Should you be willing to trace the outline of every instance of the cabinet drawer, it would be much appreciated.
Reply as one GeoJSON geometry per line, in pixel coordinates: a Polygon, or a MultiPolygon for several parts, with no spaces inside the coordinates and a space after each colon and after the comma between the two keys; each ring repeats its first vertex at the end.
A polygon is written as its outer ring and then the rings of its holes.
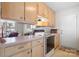
{"type": "Polygon", "coordinates": [[[22,52],[17,53],[11,57],[31,57],[31,49],[27,49],[29,50],[20,51],[22,52]]]}
{"type": "Polygon", "coordinates": [[[25,43],[27,44],[22,44],[10,47],[5,48],[5,56],[10,56],[14,54],[23,50],[31,48],[31,43],[25,43]]]}
{"type": "Polygon", "coordinates": [[[43,43],[43,39],[39,39],[39,40],[32,41],[32,47],[35,46],[39,45],[39,44],[43,43]]]}

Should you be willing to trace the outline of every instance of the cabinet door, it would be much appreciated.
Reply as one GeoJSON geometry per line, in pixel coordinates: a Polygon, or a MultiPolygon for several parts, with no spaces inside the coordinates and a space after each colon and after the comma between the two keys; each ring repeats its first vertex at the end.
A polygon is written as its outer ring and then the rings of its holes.
{"type": "Polygon", "coordinates": [[[55,36],[54,44],[54,48],[56,48],[60,47],[60,33],[57,33],[55,36]]]}
{"type": "Polygon", "coordinates": [[[20,21],[24,20],[24,3],[22,2],[3,2],[2,5],[2,18],[9,19],[18,20],[22,20],[20,21]]]}
{"type": "Polygon", "coordinates": [[[48,14],[47,5],[43,3],[39,3],[38,6],[39,7],[38,10],[39,8],[38,15],[46,18],[48,17],[48,14]]]}
{"type": "MultiPolygon", "coordinates": [[[[42,26],[55,26],[54,13],[54,11],[50,9],[47,5],[43,3],[39,3],[39,8],[38,15],[44,17],[48,19],[48,21],[46,22],[42,22],[42,26]]],[[[39,24],[40,24],[40,23],[39,22],[39,24]]]]}
{"type": "Polygon", "coordinates": [[[30,3],[25,3],[25,19],[27,23],[34,24],[36,23],[35,20],[37,17],[37,3],[33,3],[29,2],[30,3]]]}
{"type": "Polygon", "coordinates": [[[1,1],[0,3],[0,19],[1,17],[1,1]]]}
{"type": "Polygon", "coordinates": [[[28,50],[22,51],[12,56],[13,57],[31,57],[31,50],[30,49],[28,50]]]}
{"type": "Polygon", "coordinates": [[[42,44],[33,48],[32,49],[32,57],[42,57],[44,54],[44,48],[42,44]]]}
{"type": "Polygon", "coordinates": [[[53,26],[54,27],[55,26],[55,22],[54,11],[49,8],[48,11],[48,26],[53,26]]]}
{"type": "MultiPolygon", "coordinates": [[[[38,16],[44,17],[44,18],[48,19],[48,14],[47,5],[43,3],[38,3],[38,16]]],[[[44,21],[37,21],[37,26],[48,26],[48,21],[46,20],[44,21]]]]}

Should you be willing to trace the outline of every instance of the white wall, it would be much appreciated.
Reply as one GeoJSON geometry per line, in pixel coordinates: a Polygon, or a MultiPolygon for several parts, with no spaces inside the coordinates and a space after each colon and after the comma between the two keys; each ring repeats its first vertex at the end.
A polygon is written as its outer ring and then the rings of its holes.
{"type": "Polygon", "coordinates": [[[79,7],[75,7],[73,8],[68,9],[58,12],[57,11],[55,16],[56,20],[56,27],[60,29],[60,26],[61,18],[67,15],[76,14],[78,14],[79,13],[78,10],[79,12],[79,7]]]}
{"type": "MultiPolygon", "coordinates": [[[[61,27],[62,29],[61,24],[62,26],[62,20],[66,20],[68,18],[65,18],[66,16],[71,15],[76,15],[76,22],[78,20],[79,20],[78,18],[77,20],[77,17],[79,17],[78,13],[79,15],[79,7],[73,7],[75,8],[71,8],[58,12],[56,12],[56,26],[59,30],[61,36],[62,31],[61,27]]],[[[70,38],[74,36],[72,36],[68,38],[70,39],[68,40],[71,40],[70,43],[72,43],[72,40],[73,38],[70,38]]],[[[70,27],[72,28],[72,25],[70,23],[71,26],[70,27]]],[[[63,42],[65,43],[63,44],[67,43],[69,42],[63,42]]],[[[73,27],[76,29],[78,28],[73,27]]],[[[76,42],[79,41],[78,39],[76,42]]],[[[66,38],[66,36],[63,37],[66,38]]],[[[61,40],[60,42],[62,43],[61,40]]],[[[77,46],[79,43],[76,45],[77,46]]],[[[71,33],[70,31],[69,33],[71,33]]],[[[75,20],[75,19],[74,18],[74,20],[75,20]]],[[[79,23],[79,22],[78,21],[78,23],[79,23]]],[[[74,24],[74,23],[73,22],[73,24],[74,24]]],[[[68,28],[68,27],[67,26],[67,28],[68,28]]],[[[72,29],[72,30],[73,30],[74,29],[72,29]]],[[[79,31],[78,30],[78,32],[79,32],[79,31]]],[[[61,39],[62,41],[62,38],[61,39]]],[[[75,40],[76,39],[74,39],[74,40],[75,40]]]]}

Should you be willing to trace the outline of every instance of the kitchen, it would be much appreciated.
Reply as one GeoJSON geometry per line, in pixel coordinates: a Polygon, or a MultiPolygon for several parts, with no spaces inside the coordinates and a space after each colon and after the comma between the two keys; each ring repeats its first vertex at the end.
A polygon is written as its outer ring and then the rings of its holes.
{"type": "Polygon", "coordinates": [[[0,5],[0,56],[3,57],[52,57],[57,56],[55,57],[62,56],[60,57],[67,56],[79,56],[78,53],[79,48],[78,43],[78,24],[79,24],[77,19],[79,18],[78,12],[79,8],[79,3],[75,2],[74,3],[70,2],[70,3],[61,2],[55,3],[57,2],[1,2],[0,5]]]}

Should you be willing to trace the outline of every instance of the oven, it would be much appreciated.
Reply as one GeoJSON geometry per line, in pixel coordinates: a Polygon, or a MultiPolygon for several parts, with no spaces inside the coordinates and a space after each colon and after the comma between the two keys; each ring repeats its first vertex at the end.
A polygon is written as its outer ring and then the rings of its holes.
{"type": "Polygon", "coordinates": [[[57,30],[55,28],[54,30],[49,27],[39,27],[41,28],[36,28],[34,31],[34,35],[37,36],[35,35],[44,36],[44,56],[48,56],[46,57],[53,55],[54,53],[54,44],[55,34],[53,34],[57,32],[57,30]]]}
{"type": "Polygon", "coordinates": [[[55,35],[50,35],[46,37],[45,44],[45,56],[48,56],[46,57],[51,56],[54,54],[54,43],[55,35]]]}

